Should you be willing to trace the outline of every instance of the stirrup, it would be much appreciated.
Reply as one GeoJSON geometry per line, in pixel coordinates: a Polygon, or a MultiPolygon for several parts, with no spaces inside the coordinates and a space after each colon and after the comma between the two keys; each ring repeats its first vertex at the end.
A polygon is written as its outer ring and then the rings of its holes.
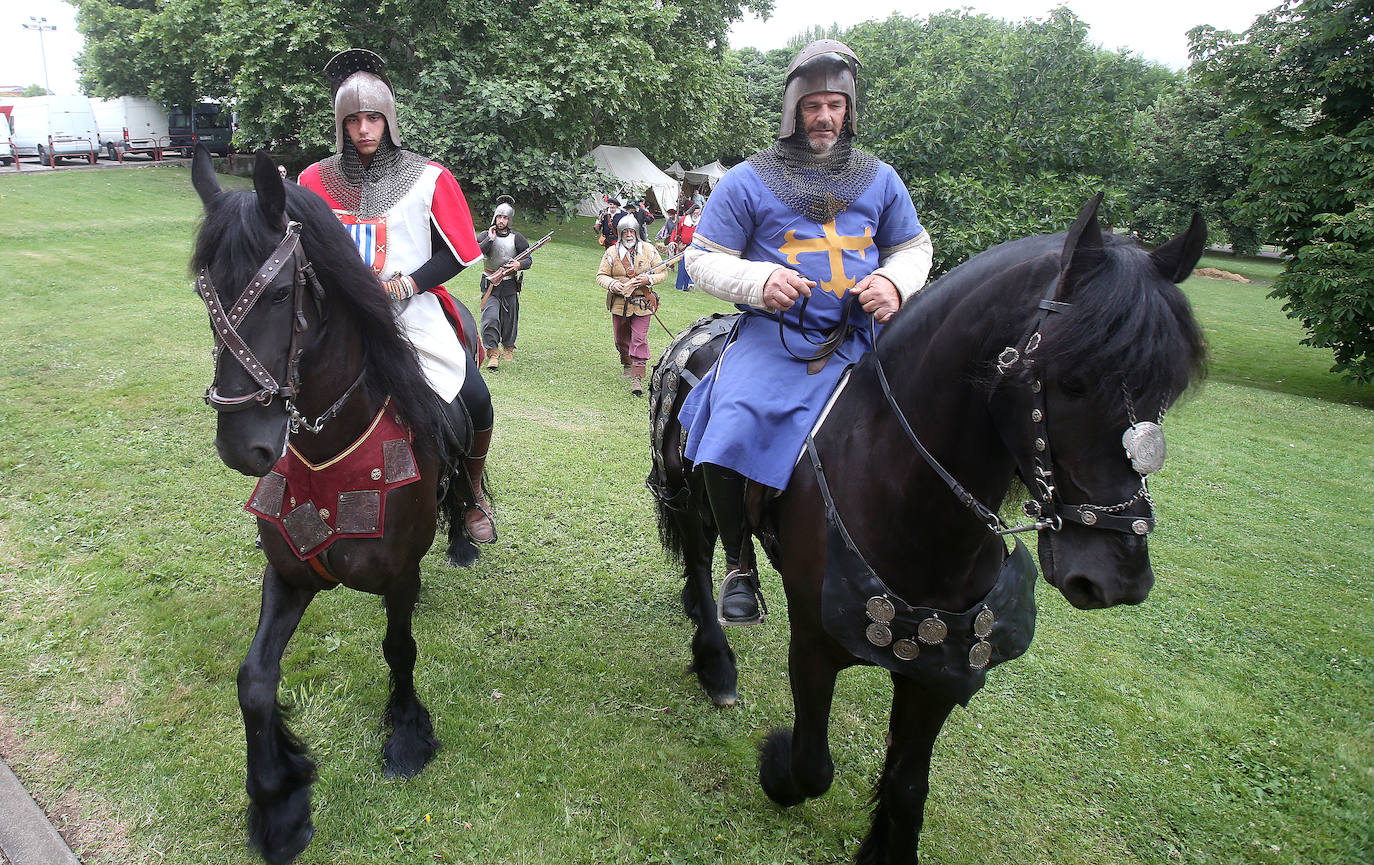
{"type": "Polygon", "coordinates": [[[463,535],[476,544],[494,544],[497,540],[498,536],[494,514],[489,508],[479,503],[474,507],[466,509],[463,514],[463,535]],[[485,517],[491,527],[492,534],[489,539],[483,540],[476,538],[472,533],[469,526],[468,515],[475,510],[480,511],[485,517]]]}
{"type": "Polygon", "coordinates": [[[717,610],[718,622],[723,626],[750,626],[762,624],[767,616],[767,604],[762,594],[757,574],[753,571],[736,568],[730,570],[722,581],[717,594],[717,610]],[[740,619],[728,619],[724,614],[723,607],[727,591],[742,581],[752,593],[756,602],[756,612],[754,616],[740,619]]]}

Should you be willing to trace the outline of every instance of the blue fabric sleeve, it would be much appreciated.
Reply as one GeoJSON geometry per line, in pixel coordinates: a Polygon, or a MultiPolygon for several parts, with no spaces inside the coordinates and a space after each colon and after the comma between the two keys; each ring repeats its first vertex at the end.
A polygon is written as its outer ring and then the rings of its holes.
{"type": "Polygon", "coordinates": [[[893,247],[918,237],[924,229],[920,222],[909,192],[891,167],[884,162],[880,171],[879,181],[884,184],[883,196],[884,204],[878,223],[878,229],[874,236],[874,242],[880,249],[893,247]]]}
{"type": "Polygon", "coordinates": [[[728,171],[718,184],[707,201],[694,235],[693,246],[710,251],[718,251],[717,246],[740,255],[747,249],[752,235],[752,228],[755,224],[753,190],[744,175],[752,170],[747,163],[743,163],[728,171]],[[701,244],[701,240],[708,240],[714,246],[701,244]]]}

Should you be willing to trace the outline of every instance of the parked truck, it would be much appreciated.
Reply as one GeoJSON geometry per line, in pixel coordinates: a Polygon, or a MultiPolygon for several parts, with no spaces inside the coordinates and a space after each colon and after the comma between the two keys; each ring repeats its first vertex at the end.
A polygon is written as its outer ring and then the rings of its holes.
{"type": "Polygon", "coordinates": [[[202,143],[213,153],[220,156],[229,154],[233,133],[232,112],[220,103],[204,101],[192,105],[174,105],[168,115],[171,146],[185,156],[191,156],[196,143],[202,143]]]}
{"type": "Polygon", "coordinates": [[[13,131],[11,138],[16,156],[38,156],[41,163],[53,164],[63,157],[79,157],[94,162],[100,146],[98,128],[89,100],[83,96],[65,96],[47,95],[14,101],[11,116],[13,131]]]}
{"type": "Polygon", "coordinates": [[[171,148],[171,141],[168,116],[160,103],[145,97],[123,96],[112,99],[92,100],[92,108],[96,117],[103,155],[115,161],[130,153],[144,153],[154,158],[160,158],[164,148],[171,148]]]}

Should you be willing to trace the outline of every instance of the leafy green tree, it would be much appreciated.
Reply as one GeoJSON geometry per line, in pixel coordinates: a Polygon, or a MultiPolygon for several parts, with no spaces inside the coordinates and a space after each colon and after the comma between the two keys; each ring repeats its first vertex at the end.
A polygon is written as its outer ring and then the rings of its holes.
{"type": "Polygon", "coordinates": [[[312,159],[332,149],[332,111],[320,70],[331,55],[348,47],[370,48],[388,59],[388,74],[397,91],[403,139],[409,146],[450,164],[475,200],[509,191],[529,207],[567,206],[596,185],[586,154],[599,142],[635,145],[657,160],[716,158],[720,144],[741,150],[758,125],[738,122],[737,106],[745,101],[743,80],[725,46],[726,30],[747,9],[769,12],[772,0],[673,0],[634,6],[602,0],[538,0],[532,3],[483,0],[161,0],[75,0],[88,48],[81,62],[87,82],[107,94],[146,92],[157,98],[180,98],[181,92],[232,98],[238,118],[237,148],[299,149],[312,159]],[[148,43],[147,52],[120,55],[127,42],[148,43]]]}
{"type": "Polygon", "coordinates": [[[1262,16],[1242,35],[1201,26],[1189,32],[1194,66],[1203,81],[1224,91],[1238,106],[1253,136],[1249,155],[1250,185],[1239,209],[1243,217],[1262,225],[1289,256],[1288,265],[1276,282],[1272,296],[1286,299],[1285,310],[1309,331],[1302,343],[1333,350],[1333,369],[1350,382],[1374,382],[1374,6],[1367,0],[1289,0],[1262,16]]]}
{"type": "Polygon", "coordinates": [[[1239,214],[1238,197],[1247,187],[1249,174],[1245,164],[1251,136],[1244,131],[1239,109],[1226,103],[1220,92],[1185,79],[1160,95],[1154,104],[1136,116],[1132,137],[1138,164],[1129,191],[1132,212],[1131,227],[1150,243],[1166,241],[1176,226],[1186,223],[1194,210],[1203,213],[1214,238],[1226,238],[1236,253],[1248,254],[1258,250],[1260,238],[1255,226],[1239,214]]]}
{"type": "Polygon", "coordinates": [[[24,89],[21,94],[21,98],[29,98],[41,96],[50,95],[49,91],[41,85],[31,84],[24,89]]]}
{"type": "Polygon", "coordinates": [[[1087,28],[1070,10],[1060,7],[1044,19],[1012,23],[966,12],[937,13],[923,20],[898,16],[853,27],[844,37],[863,62],[858,113],[860,143],[893,165],[911,189],[917,208],[935,240],[937,274],[990,245],[1027,234],[1063,230],[1086,199],[1105,186],[1111,188],[1104,212],[1120,223],[1126,214],[1123,187],[1131,171],[1129,139],[1132,120],[1174,77],[1168,70],[1135,58],[1097,49],[1087,41],[1087,28]]]}

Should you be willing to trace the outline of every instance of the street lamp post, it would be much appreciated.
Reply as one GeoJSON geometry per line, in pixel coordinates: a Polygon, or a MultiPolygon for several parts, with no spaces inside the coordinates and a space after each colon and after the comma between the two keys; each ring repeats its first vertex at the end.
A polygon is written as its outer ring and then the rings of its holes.
{"type": "Polygon", "coordinates": [[[42,60],[44,75],[44,88],[51,94],[51,90],[46,64],[46,59],[43,35],[44,31],[52,31],[56,30],[56,25],[48,23],[46,17],[30,16],[29,21],[21,24],[24,29],[38,31],[40,43],[40,53],[42,60]]]}

